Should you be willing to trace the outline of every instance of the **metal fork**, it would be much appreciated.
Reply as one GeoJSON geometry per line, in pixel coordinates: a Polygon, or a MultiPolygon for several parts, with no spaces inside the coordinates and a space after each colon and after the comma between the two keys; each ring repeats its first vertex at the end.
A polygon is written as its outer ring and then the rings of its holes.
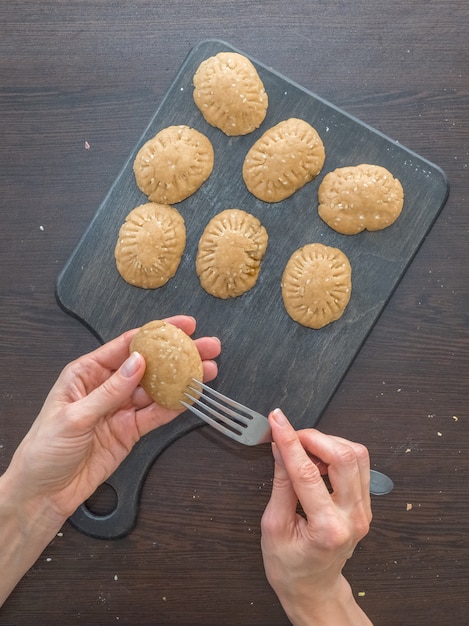
{"type": "MultiPolygon", "coordinates": [[[[194,378],[194,386],[188,386],[189,392],[184,393],[193,404],[181,401],[182,405],[215,429],[234,440],[245,445],[252,446],[273,441],[270,424],[265,416],[226,396],[194,378]],[[199,388],[203,389],[202,394],[199,388]]],[[[390,492],[394,486],[393,482],[386,474],[370,469],[370,494],[375,495],[384,495],[390,492]]]]}
{"type": "Polygon", "coordinates": [[[201,382],[194,379],[195,387],[187,387],[194,395],[185,391],[186,396],[194,404],[191,405],[183,401],[180,402],[188,409],[214,428],[231,438],[245,445],[252,446],[272,441],[272,433],[270,425],[266,417],[255,411],[231,399],[201,382]],[[206,393],[201,393],[200,398],[196,399],[200,393],[199,385],[206,393]],[[201,407],[204,412],[195,407],[201,407]]]}

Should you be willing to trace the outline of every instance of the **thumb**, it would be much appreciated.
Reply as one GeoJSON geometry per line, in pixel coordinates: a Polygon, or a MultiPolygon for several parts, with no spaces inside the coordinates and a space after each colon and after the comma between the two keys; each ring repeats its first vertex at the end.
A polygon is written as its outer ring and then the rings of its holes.
{"type": "Polygon", "coordinates": [[[133,352],[120,367],[116,372],[115,372],[99,386],[79,401],[80,411],[83,420],[87,422],[88,427],[93,427],[102,417],[118,410],[123,404],[129,400],[132,394],[140,382],[145,370],[145,361],[142,355],[137,352],[133,352]]]}

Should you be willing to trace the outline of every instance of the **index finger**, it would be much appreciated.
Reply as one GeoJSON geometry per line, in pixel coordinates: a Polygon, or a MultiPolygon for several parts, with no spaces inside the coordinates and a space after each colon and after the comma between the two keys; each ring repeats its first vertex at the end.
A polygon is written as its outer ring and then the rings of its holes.
{"type": "MultiPolygon", "coordinates": [[[[138,332],[139,328],[135,328],[125,332],[114,339],[104,344],[84,357],[92,357],[102,368],[112,371],[117,370],[129,355],[129,349],[130,343],[134,335],[138,332]]],[[[179,328],[189,335],[193,334],[197,323],[193,317],[185,315],[176,315],[165,319],[165,321],[179,328]]]]}

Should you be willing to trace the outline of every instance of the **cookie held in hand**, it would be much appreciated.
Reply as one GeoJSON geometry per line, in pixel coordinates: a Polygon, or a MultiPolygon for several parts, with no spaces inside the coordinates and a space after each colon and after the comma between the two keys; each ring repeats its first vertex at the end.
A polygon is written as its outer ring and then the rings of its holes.
{"type": "MultiPolygon", "coordinates": [[[[179,328],[167,322],[160,320],[156,320],[143,325],[133,338],[130,345],[130,352],[138,351],[145,359],[146,363],[145,372],[140,384],[143,388],[158,405],[170,409],[182,409],[181,400],[192,403],[184,393],[189,385],[195,388],[194,379],[201,381],[203,376],[203,366],[199,352],[193,340],[179,328]]],[[[198,398],[200,394],[191,390],[192,395],[198,398]]]]}

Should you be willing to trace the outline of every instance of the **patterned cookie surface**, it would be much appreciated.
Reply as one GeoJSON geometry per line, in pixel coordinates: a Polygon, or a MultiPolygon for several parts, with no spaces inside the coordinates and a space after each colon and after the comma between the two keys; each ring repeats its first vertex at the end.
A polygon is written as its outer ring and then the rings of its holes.
{"type": "Polygon", "coordinates": [[[348,258],[341,250],[318,243],[313,243],[304,246],[293,253],[285,268],[282,279],[282,294],[285,307],[291,318],[302,325],[310,328],[319,329],[341,317],[350,299],[351,293],[351,268],[348,258]]]}
{"type": "MultiPolygon", "coordinates": [[[[144,356],[146,363],[146,369],[140,384],[158,405],[171,409],[181,409],[181,400],[191,403],[183,393],[189,385],[194,386],[193,378],[202,382],[203,368],[201,357],[193,340],[181,330],[165,321],[156,320],[143,325],[131,341],[130,352],[136,351],[144,356]]],[[[197,398],[200,394],[191,391],[191,394],[197,398]]]]}
{"type": "Polygon", "coordinates": [[[404,200],[404,192],[400,181],[385,168],[377,165],[361,164],[336,169],[325,176],[318,189],[318,197],[319,203],[318,212],[321,218],[332,228],[342,234],[353,235],[365,230],[374,231],[383,229],[394,223],[402,211],[404,200]]]}
{"type": "Polygon", "coordinates": [[[266,202],[278,202],[287,198],[313,179],[319,172],[323,166],[325,158],[325,151],[323,143],[317,131],[305,121],[297,118],[291,118],[281,122],[268,130],[258,139],[248,152],[245,158],[242,172],[245,183],[249,191],[258,198],[266,202]]]}
{"type": "Polygon", "coordinates": [[[268,105],[268,97],[263,84],[254,66],[249,59],[240,54],[232,52],[220,52],[215,56],[208,58],[200,64],[193,78],[194,89],[193,96],[195,103],[208,123],[220,129],[228,136],[245,135],[251,132],[260,126],[265,117],[268,105]]]}
{"type": "Polygon", "coordinates": [[[208,178],[213,170],[214,160],[214,154],[213,147],[210,141],[205,135],[194,129],[184,125],[167,127],[159,132],[142,146],[136,156],[133,167],[137,184],[141,191],[151,200],[158,203],[169,204],[180,202],[196,192],[208,178]]]}
{"type": "Polygon", "coordinates": [[[196,260],[196,271],[199,277],[201,285],[209,294],[219,298],[225,299],[239,296],[252,288],[255,284],[258,278],[261,263],[267,247],[268,239],[267,231],[256,217],[240,209],[226,209],[211,219],[200,238],[196,260]]]}
{"type": "Polygon", "coordinates": [[[135,208],[127,215],[126,220],[120,229],[114,254],[118,271],[124,280],[133,285],[147,289],[154,289],[162,286],[177,272],[186,243],[186,231],[183,218],[174,207],[153,203],[146,203],[135,208]]]}

